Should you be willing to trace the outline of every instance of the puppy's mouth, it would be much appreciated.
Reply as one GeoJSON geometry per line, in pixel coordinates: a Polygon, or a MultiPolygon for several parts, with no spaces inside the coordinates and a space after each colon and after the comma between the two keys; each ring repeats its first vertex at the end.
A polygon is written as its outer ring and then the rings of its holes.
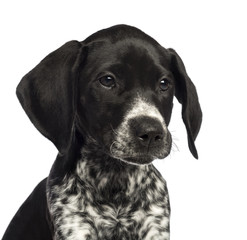
{"type": "Polygon", "coordinates": [[[129,164],[140,165],[146,165],[150,164],[156,159],[163,159],[167,157],[170,153],[171,149],[171,138],[169,138],[169,140],[160,145],[160,148],[153,149],[149,149],[143,148],[133,143],[132,144],[126,143],[122,143],[114,142],[111,146],[110,151],[110,155],[111,157],[122,161],[129,164]]]}
{"type": "Polygon", "coordinates": [[[137,165],[146,165],[150,164],[156,159],[163,159],[167,157],[169,155],[170,151],[168,152],[167,152],[161,157],[162,156],[158,157],[150,155],[140,155],[136,156],[122,157],[123,158],[119,157],[114,157],[128,164],[137,165]]]}

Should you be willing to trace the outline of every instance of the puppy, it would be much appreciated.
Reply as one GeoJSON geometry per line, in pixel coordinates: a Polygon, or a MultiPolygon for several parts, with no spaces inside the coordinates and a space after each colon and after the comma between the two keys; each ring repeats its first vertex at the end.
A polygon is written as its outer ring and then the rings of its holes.
{"type": "Polygon", "coordinates": [[[149,36],[136,28],[124,25],[119,25],[97,32],[81,42],[71,41],[50,54],[22,79],[17,88],[17,95],[23,108],[34,125],[41,133],[55,144],[59,152],[48,177],[38,185],[16,214],[5,233],[3,240],[17,239],[44,240],[50,239],[65,240],[169,240],[169,220],[170,210],[168,193],[165,180],[152,164],[153,159],[163,159],[169,155],[172,143],[172,138],[168,128],[171,116],[174,95],[182,105],[182,117],[187,131],[189,148],[194,157],[199,158],[194,142],[201,126],[202,114],[195,87],[188,76],[182,61],[178,54],[172,49],[165,49],[149,36]]]}

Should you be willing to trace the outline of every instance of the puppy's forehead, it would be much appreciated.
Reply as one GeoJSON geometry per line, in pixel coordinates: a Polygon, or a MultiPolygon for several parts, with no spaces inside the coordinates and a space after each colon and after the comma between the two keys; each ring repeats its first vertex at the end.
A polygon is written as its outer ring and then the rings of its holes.
{"type": "Polygon", "coordinates": [[[138,38],[128,38],[130,39],[126,39],[120,40],[116,42],[106,41],[94,42],[90,44],[89,45],[89,53],[93,58],[96,54],[98,59],[103,59],[108,60],[106,59],[117,60],[128,60],[125,58],[129,58],[131,57],[134,61],[134,58],[147,57],[156,61],[160,60],[164,55],[162,51],[160,46],[156,44],[156,45],[151,44],[148,42],[138,38]]]}
{"type": "MultiPolygon", "coordinates": [[[[94,73],[99,72],[109,71],[113,70],[114,74],[114,67],[116,71],[121,74],[122,70],[126,78],[126,73],[130,73],[137,74],[139,73],[144,75],[146,71],[149,74],[156,74],[158,78],[168,73],[169,60],[164,51],[159,45],[153,45],[141,39],[135,38],[128,39],[120,40],[113,43],[111,41],[95,42],[89,45],[88,57],[87,62],[90,67],[89,69],[94,73]]],[[[139,78],[141,76],[135,76],[139,78]]]]}
{"type": "Polygon", "coordinates": [[[170,55],[168,51],[164,48],[154,39],[139,29],[131,26],[125,25],[117,25],[115,26],[101,30],[93,34],[83,41],[84,45],[88,46],[89,50],[88,52],[89,56],[89,60],[101,62],[106,61],[110,59],[112,62],[121,60],[126,61],[138,61],[138,57],[144,57],[151,59],[153,63],[160,64],[166,64],[170,62],[170,55]]]}

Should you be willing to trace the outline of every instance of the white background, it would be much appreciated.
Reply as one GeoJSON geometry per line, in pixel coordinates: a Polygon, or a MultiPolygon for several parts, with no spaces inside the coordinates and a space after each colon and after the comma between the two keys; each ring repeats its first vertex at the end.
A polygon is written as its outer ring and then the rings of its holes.
{"type": "Polygon", "coordinates": [[[171,221],[171,240],[247,240],[247,167],[246,146],[247,122],[246,103],[247,35],[247,8],[241,0],[227,1],[175,1],[143,1],[126,0],[122,1],[43,1],[9,1],[0,4],[0,109],[1,114],[0,133],[0,238],[18,208],[40,180],[47,176],[57,153],[55,147],[34,128],[22,109],[15,95],[15,89],[21,78],[49,53],[71,39],[82,40],[97,30],[121,23],[129,24],[138,27],[153,37],[165,47],[172,47],[179,53],[185,64],[187,71],[197,88],[204,116],[202,128],[196,143],[200,159],[194,160],[187,147],[186,133],[180,115],[180,105],[176,102],[170,129],[176,144],[170,157],[156,164],[168,183],[172,210],[171,221]]]}

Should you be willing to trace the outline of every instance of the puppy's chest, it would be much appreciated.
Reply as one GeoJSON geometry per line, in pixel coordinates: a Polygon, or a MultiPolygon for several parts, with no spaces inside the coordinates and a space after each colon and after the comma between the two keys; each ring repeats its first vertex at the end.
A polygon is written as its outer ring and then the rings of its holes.
{"type": "Polygon", "coordinates": [[[167,192],[165,182],[154,174],[149,174],[149,176],[139,175],[129,175],[127,179],[121,179],[121,177],[113,178],[103,177],[93,183],[82,179],[75,175],[71,176],[67,179],[65,179],[62,185],[54,187],[50,208],[51,213],[53,217],[56,233],[56,239],[72,239],[105,240],[150,239],[169,239],[169,201],[167,192]]]}

